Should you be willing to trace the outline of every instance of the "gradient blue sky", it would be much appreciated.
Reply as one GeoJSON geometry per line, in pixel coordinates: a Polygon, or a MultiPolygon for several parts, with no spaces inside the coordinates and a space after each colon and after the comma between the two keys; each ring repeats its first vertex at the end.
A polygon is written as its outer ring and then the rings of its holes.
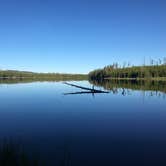
{"type": "Polygon", "coordinates": [[[42,72],[54,72],[77,73],[87,73],[91,70],[105,66],[114,62],[118,62],[122,64],[125,61],[137,65],[143,63],[144,56],[148,62],[150,57],[156,59],[166,57],[166,0],[0,0],[0,69],[12,69],[33,71],[42,72]]]}

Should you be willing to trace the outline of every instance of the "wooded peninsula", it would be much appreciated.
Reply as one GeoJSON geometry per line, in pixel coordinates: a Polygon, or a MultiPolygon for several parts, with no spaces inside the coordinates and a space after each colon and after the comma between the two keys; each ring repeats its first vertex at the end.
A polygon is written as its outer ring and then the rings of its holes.
{"type": "Polygon", "coordinates": [[[118,67],[117,63],[115,63],[112,65],[107,66],[102,69],[98,69],[93,71],[89,73],[89,79],[92,80],[97,80],[112,79],[137,80],[141,79],[144,80],[148,79],[149,80],[162,80],[166,81],[166,63],[160,64],[151,65],[133,66],[128,66],[118,67]]]}

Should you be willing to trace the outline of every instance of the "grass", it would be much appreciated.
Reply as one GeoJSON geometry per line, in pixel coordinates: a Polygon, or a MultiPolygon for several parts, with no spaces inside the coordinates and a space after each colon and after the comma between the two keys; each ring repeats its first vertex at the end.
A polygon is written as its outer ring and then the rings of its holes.
{"type": "Polygon", "coordinates": [[[0,146],[0,166],[46,166],[44,162],[39,161],[39,159],[34,157],[33,159],[33,157],[29,157],[29,156],[23,149],[19,144],[15,144],[10,141],[7,141],[3,142],[0,146]]]}
{"type": "MultiPolygon", "coordinates": [[[[36,157],[36,155],[33,155],[32,151],[31,154],[27,153],[24,149],[20,144],[14,143],[12,141],[4,140],[6,141],[2,141],[2,142],[0,145],[0,166],[49,166],[49,161],[44,161],[44,159],[42,158],[36,157]]],[[[59,158],[55,159],[55,163],[59,162],[58,166],[70,166],[72,165],[71,160],[71,153],[69,148],[67,144],[65,144],[65,146],[63,150],[62,154],[60,154],[59,158]]],[[[57,166],[57,165],[58,164],[54,165],[57,166]]]]}

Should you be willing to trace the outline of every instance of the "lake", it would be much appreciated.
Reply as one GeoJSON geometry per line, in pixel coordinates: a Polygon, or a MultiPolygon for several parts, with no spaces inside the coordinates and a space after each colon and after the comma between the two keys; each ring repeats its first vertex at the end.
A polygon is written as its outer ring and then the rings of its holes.
{"type": "MultiPolygon", "coordinates": [[[[35,156],[45,161],[47,166],[71,165],[74,166],[150,166],[166,166],[166,97],[165,84],[157,85],[153,84],[147,87],[145,84],[120,84],[114,83],[100,84],[94,83],[96,89],[106,90],[111,93],[81,94],[67,94],[83,91],[74,87],[68,86],[60,82],[34,82],[30,83],[12,83],[14,84],[4,83],[0,83],[0,140],[9,139],[15,142],[19,142],[30,155],[35,156]]],[[[92,82],[84,81],[70,81],[70,83],[92,88],[92,82]]]]}

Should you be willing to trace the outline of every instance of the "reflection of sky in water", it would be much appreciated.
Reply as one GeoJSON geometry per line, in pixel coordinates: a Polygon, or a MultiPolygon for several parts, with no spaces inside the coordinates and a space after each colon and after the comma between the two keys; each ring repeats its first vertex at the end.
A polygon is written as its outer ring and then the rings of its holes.
{"type": "MultiPolygon", "coordinates": [[[[71,95],[65,96],[64,93],[79,91],[79,89],[62,84],[62,83],[46,82],[42,83],[14,84],[10,85],[1,84],[0,89],[0,138],[9,137],[22,140],[29,148],[33,145],[33,149],[40,149],[41,154],[47,152],[49,160],[51,160],[52,151],[57,151],[55,147],[63,145],[66,140],[71,142],[73,155],[80,161],[86,160],[90,162],[94,162],[93,157],[106,161],[110,158],[109,154],[114,155],[113,160],[121,156],[121,158],[125,164],[124,153],[127,161],[134,151],[141,158],[143,155],[152,157],[157,155],[161,157],[161,162],[166,146],[166,134],[165,130],[166,124],[165,117],[166,119],[166,100],[162,96],[155,95],[156,91],[152,97],[151,92],[147,91],[146,92],[140,91],[128,90],[127,95],[122,95],[123,90],[119,87],[117,95],[112,93],[106,94],[97,94],[93,97],[91,94],[77,95],[71,95]]],[[[73,82],[76,84],[89,87],[93,87],[88,82],[84,81],[85,82],[73,82]]],[[[143,159],[140,159],[140,164],[143,159]]]]}

